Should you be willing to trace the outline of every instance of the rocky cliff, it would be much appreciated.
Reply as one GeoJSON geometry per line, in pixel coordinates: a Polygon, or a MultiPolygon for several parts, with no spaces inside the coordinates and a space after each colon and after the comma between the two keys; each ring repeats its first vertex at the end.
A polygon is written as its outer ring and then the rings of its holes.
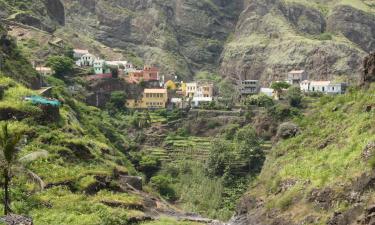
{"type": "Polygon", "coordinates": [[[259,79],[266,81],[281,79],[285,76],[287,71],[293,69],[306,69],[312,79],[330,79],[337,75],[347,75],[351,77],[359,77],[362,59],[366,53],[375,49],[375,23],[374,6],[367,5],[362,1],[346,1],[353,4],[343,4],[339,1],[312,1],[308,3],[303,1],[261,0],[251,0],[247,4],[238,21],[233,39],[226,45],[221,58],[221,73],[227,76],[245,79],[259,79]]]}
{"type": "Polygon", "coordinates": [[[48,32],[54,32],[56,28],[65,24],[65,14],[64,7],[60,0],[36,0],[24,1],[16,0],[12,1],[0,0],[0,18],[5,19],[11,20],[35,27],[48,32]]]}
{"type": "Polygon", "coordinates": [[[155,64],[162,67],[164,74],[171,76],[176,75],[186,78],[192,78],[195,71],[202,70],[209,70],[214,71],[218,66],[218,60],[223,49],[224,44],[228,36],[233,30],[242,7],[242,0],[207,0],[203,1],[189,0],[166,1],[154,0],[150,1],[140,0],[105,1],[81,0],[65,0],[64,2],[67,12],[66,17],[68,25],[78,33],[85,32],[108,46],[125,50],[125,54],[138,56],[149,64],[155,64]]]}
{"type": "Polygon", "coordinates": [[[0,15],[50,31],[63,26],[62,32],[71,33],[72,37],[82,36],[81,39],[98,41],[116,50],[139,65],[146,63],[160,66],[163,73],[170,77],[176,75],[190,80],[196,72],[204,70],[219,73],[224,76],[240,79],[260,79],[264,82],[283,78],[288,70],[297,68],[306,69],[313,79],[329,79],[339,76],[345,75],[351,78],[358,78],[360,73],[359,69],[364,56],[375,48],[375,7],[372,1],[358,0],[349,1],[329,0],[314,0],[310,1],[298,0],[208,0],[201,1],[191,0],[164,1],[160,0],[60,0],[34,0],[26,3],[22,1],[12,4],[2,1],[0,15]]]}

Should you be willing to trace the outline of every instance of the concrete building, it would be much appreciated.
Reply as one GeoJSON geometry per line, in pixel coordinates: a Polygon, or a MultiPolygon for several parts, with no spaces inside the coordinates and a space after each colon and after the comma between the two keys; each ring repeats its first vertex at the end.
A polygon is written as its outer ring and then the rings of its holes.
{"type": "Polygon", "coordinates": [[[186,92],[185,90],[186,97],[192,97],[190,98],[194,97],[195,94],[198,88],[198,84],[196,82],[192,82],[190,83],[186,83],[186,92]]]}
{"type": "Polygon", "coordinates": [[[81,57],[87,54],[89,54],[89,51],[84,49],[73,49],[73,57],[77,60],[81,59],[81,57]]]}
{"type": "Polygon", "coordinates": [[[341,94],[345,93],[347,85],[346,83],[337,83],[330,81],[313,81],[305,80],[301,82],[300,87],[302,92],[307,92],[305,93],[314,92],[319,92],[329,94],[341,94]]]}
{"type": "Polygon", "coordinates": [[[213,97],[214,89],[213,84],[207,83],[201,83],[203,84],[198,84],[198,86],[195,94],[194,97],[202,97],[204,98],[213,97]]]}
{"type": "Polygon", "coordinates": [[[258,94],[260,90],[259,81],[257,80],[245,80],[241,81],[241,82],[239,90],[242,97],[243,96],[258,94]]]}
{"type": "Polygon", "coordinates": [[[81,67],[84,66],[93,66],[96,59],[97,58],[93,55],[89,53],[84,55],[80,58],[80,59],[76,61],[76,65],[81,67]]]}
{"type": "Polygon", "coordinates": [[[287,76],[286,82],[292,85],[296,85],[297,86],[303,81],[308,79],[307,74],[305,70],[293,70],[289,72],[287,76]]]}
{"type": "Polygon", "coordinates": [[[166,105],[168,101],[168,94],[166,89],[144,89],[144,91],[141,99],[131,99],[127,100],[127,104],[126,102],[128,108],[151,109],[155,109],[166,108],[166,105]]]}
{"type": "Polygon", "coordinates": [[[273,99],[274,95],[274,89],[270,88],[261,88],[260,91],[260,93],[265,95],[269,97],[272,97],[273,99]]]}
{"type": "Polygon", "coordinates": [[[191,106],[194,107],[198,107],[202,104],[209,103],[213,101],[213,97],[193,97],[191,102],[191,106]]]}
{"type": "Polygon", "coordinates": [[[93,66],[95,73],[96,74],[104,74],[109,73],[111,72],[105,61],[105,60],[98,59],[94,61],[93,66]]]}
{"type": "Polygon", "coordinates": [[[36,67],[35,69],[39,74],[44,76],[49,75],[53,75],[54,71],[53,72],[52,68],[48,67],[36,67]]]}

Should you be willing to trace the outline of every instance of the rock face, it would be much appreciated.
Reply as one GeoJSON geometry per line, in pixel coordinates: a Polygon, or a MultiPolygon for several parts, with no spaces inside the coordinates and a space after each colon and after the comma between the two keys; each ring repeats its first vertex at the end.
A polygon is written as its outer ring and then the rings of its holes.
{"type": "Polygon", "coordinates": [[[284,79],[289,69],[305,69],[312,79],[329,79],[337,75],[347,75],[351,77],[359,77],[362,58],[374,48],[373,44],[375,40],[374,30],[375,26],[375,17],[373,12],[366,12],[346,5],[324,10],[304,4],[290,3],[280,0],[250,0],[239,18],[233,40],[226,45],[222,54],[221,63],[221,74],[239,79],[258,79],[265,81],[284,79]],[[339,35],[343,35],[350,41],[342,40],[339,35]]]}
{"type": "Polygon", "coordinates": [[[370,83],[375,81],[375,52],[365,58],[363,64],[363,68],[362,83],[370,83]]]}
{"type": "Polygon", "coordinates": [[[65,12],[64,7],[60,0],[30,0],[18,4],[10,3],[2,3],[0,10],[0,17],[5,18],[19,22],[49,32],[55,31],[57,27],[65,24],[65,12]]]}
{"type": "MultiPolygon", "coordinates": [[[[94,39],[123,52],[124,57],[134,62],[139,66],[143,64],[154,64],[162,68],[161,72],[169,78],[176,75],[185,79],[191,79],[196,72],[204,70],[214,72],[220,72],[221,75],[237,79],[260,79],[265,85],[268,81],[284,79],[287,72],[293,69],[305,69],[312,79],[330,79],[337,76],[359,77],[362,58],[375,48],[375,24],[374,5],[366,1],[358,5],[330,0],[312,0],[309,4],[301,2],[281,0],[208,0],[204,1],[194,0],[120,0],[60,0],[33,0],[22,6],[24,13],[16,15],[16,20],[50,31],[65,24],[75,35],[85,39],[94,39]]],[[[0,16],[7,17],[15,13],[11,6],[0,8],[0,16]]]]}
{"type": "Polygon", "coordinates": [[[125,0],[119,1],[111,0],[107,1],[79,0],[64,0],[67,12],[65,21],[79,33],[86,33],[109,46],[126,50],[126,54],[132,54],[142,59],[148,64],[156,64],[162,68],[162,72],[170,77],[176,75],[187,78],[191,78],[194,72],[200,70],[214,70],[218,65],[218,61],[226,39],[233,30],[239,14],[242,8],[243,0],[211,0],[207,1],[187,0],[168,1],[152,0],[125,0]]]}
{"type": "Polygon", "coordinates": [[[337,6],[328,18],[328,31],[336,33],[341,33],[347,38],[354,43],[358,44],[361,48],[367,52],[373,51],[375,48],[375,18],[374,14],[366,13],[360,10],[353,8],[349,6],[337,6]]]}

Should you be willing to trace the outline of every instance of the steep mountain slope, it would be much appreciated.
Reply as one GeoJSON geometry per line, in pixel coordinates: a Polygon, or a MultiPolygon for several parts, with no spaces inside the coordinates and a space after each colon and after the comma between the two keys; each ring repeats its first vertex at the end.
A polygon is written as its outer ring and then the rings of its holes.
{"type": "MultiPolygon", "coordinates": [[[[197,71],[206,70],[219,73],[223,76],[239,79],[260,79],[264,82],[283,78],[287,71],[295,68],[306,69],[313,79],[329,79],[344,75],[354,79],[358,78],[359,65],[364,56],[375,48],[375,8],[373,1],[365,0],[268,0],[264,1],[258,0],[207,0],[203,1],[191,0],[166,1],[126,0],[117,1],[111,0],[71,0],[25,1],[16,0],[12,1],[0,1],[3,7],[0,11],[0,16],[12,19],[50,31],[58,25],[59,30],[58,34],[64,33],[67,38],[88,41],[93,40],[98,41],[112,48],[140,66],[144,63],[161,66],[163,74],[170,77],[175,75],[191,79],[197,71]],[[21,19],[31,17],[38,19],[33,23],[29,22],[35,20],[21,19]]],[[[87,45],[80,46],[80,41],[76,41],[74,47],[87,47],[87,45]]]]}
{"type": "MultiPolygon", "coordinates": [[[[0,67],[0,126],[8,124],[11,133],[22,132],[22,141],[18,146],[20,150],[19,155],[23,156],[29,153],[41,150],[48,152],[46,157],[29,161],[25,167],[39,175],[44,182],[44,190],[39,192],[32,182],[28,182],[25,176],[13,170],[15,174],[11,184],[11,208],[14,213],[27,215],[33,218],[34,224],[39,225],[63,224],[70,225],[95,225],[152,224],[158,224],[159,217],[165,215],[173,218],[162,218],[160,224],[201,225],[199,222],[177,221],[178,218],[188,217],[182,212],[155,196],[142,191],[142,178],[128,175],[140,175],[129,161],[125,151],[134,142],[130,136],[131,117],[124,115],[119,118],[97,108],[88,106],[80,100],[81,92],[74,94],[68,86],[83,82],[78,79],[69,81],[51,76],[43,76],[43,83],[47,83],[51,88],[48,96],[60,101],[61,107],[52,106],[41,102],[37,103],[25,100],[25,96],[39,95],[38,86],[33,85],[35,80],[41,81],[39,76],[26,59],[22,51],[0,25],[0,55],[5,62],[4,66],[0,67]]],[[[113,82],[122,83],[121,79],[113,79],[113,82]]],[[[3,224],[3,215],[1,214],[0,223],[3,224]]],[[[3,204],[0,204],[0,211],[3,212],[3,204]]],[[[0,194],[3,199],[3,189],[0,194]]],[[[1,177],[1,184],[5,180],[1,177]]],[[[45,97],[44,102],[49,100],[45,97]]]]}
{"type": "Polygon", "coordinates": [[[164,74],[171,76],[176,75],[190,79],[196,70],[215,70],[226,38],[233,30],[238,15],[242,7],[242,0],[233,1],[229,0],[212,0],[198,1],[194,0],[162,1],[158,0],[150,1],[143,0],[139,1],[129,0],[116,1],[70,0],[65,0],[67,26],[79,34],[85,33],[111,47],[123,49],[126,54],[134,54],[144,59],[146,63],[158,65],[162,67],[164,74]]]}
{"type": "Polygon", "coordinates": [[[46,31],[51,32],[55,31],[58,26],[63,26],[65,23],[65,14],[64,7],[60,1],[61,0],[0,0],[0,18],[8,19],[15,21],[41,29],[46,31]]]}
{"type": "Polygon", "coordinates": [[[264,81],[282,79],[287,71],[295,68],[304,69],[315,79],[331,79],[336,75],[346,75],[357,78],[362,59],[367,53],[375,49],[375,8],[372,1],[338,1],[334,0],[318,1],[286,0],[250,0],[242,13],[238,22],[233,40],[227,44],[222,55],[221,73],[231,77],[251,79],[260,79],[264,81]]]}
{"type": "MultiPolygon", "coordinates": [[[[312,224],[345,225],[367,225],[374,224],[375,220],[374,210],[375,158],[374,136],[375,132],[374,121],[374,94],[375,87],[372,83],[368,89],[353,88],[347,94],[339,96],[325,96],[315,100],[305,115],[294,120],[300,127],[300,133],[295,137],[279,141],[273,148],[268,156],[258,180],[253,183],[247,194],[240,202],[237,209],[237,215],[230,225],[266,225],[270,224],[279,225],[312,224]]],[[[371,81],[374,76],[375,53],[366,61],[367,81],[371,81]]]]}

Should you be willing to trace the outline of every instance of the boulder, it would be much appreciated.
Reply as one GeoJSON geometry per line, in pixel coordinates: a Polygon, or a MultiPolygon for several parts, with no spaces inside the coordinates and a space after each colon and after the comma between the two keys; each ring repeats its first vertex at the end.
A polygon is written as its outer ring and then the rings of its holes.
{"type": "Polygon", "coordinates": [[[368,143],[365,147],[361,155],[361,156],[364,161],[368,161],[369,159],[375,155],[375,141],[372,141],[368,143]]]}
{"type": "Polygon", "coordinates": [[[2,219],[5,223],[5,224],[10,225],[33,225],[33,220],[30,218],[25,216],[13,214],[11,214],[2,219]]]}
{"type": "Polygon", "coordinates": [[[362,82],[364,84],[370,83],[375,81],[375,52],[373,52],[364,59],[363,63],[363,67],[362,82]]]}
{"type": "Polygon", "coordinates": [[[309,201],[314,203],[320,208],[325,209],[329,209],[332,205],[336,197],[335,196],[335,192],[330,188],[325,188],[323,189],[313,189],[308,199],[309,201]]]}
{"type": "Polygon", "coordinates": [[[296,136],[299,132],[299,128],[296,124],[289,122],[285,122],[280,125],[277,132],[277,137],[283,139],[287,139],[296,136]]]}
{"type": "Polygon", "coordinates": [[[121,175],[120,174],[119,179],[120,184],[125,185],[129,185],[138,190],[142,190],[143,189],[142,178],[143,177],[135,176],[127,176],[121,175]]]}
{"type": "Polygon", "coordinates": [[[366,209],[365,216],[362,222],[362,224],[366,225],[370,225],[375,224],[375,205],[372,205],[370,206],[366,209]]]}

